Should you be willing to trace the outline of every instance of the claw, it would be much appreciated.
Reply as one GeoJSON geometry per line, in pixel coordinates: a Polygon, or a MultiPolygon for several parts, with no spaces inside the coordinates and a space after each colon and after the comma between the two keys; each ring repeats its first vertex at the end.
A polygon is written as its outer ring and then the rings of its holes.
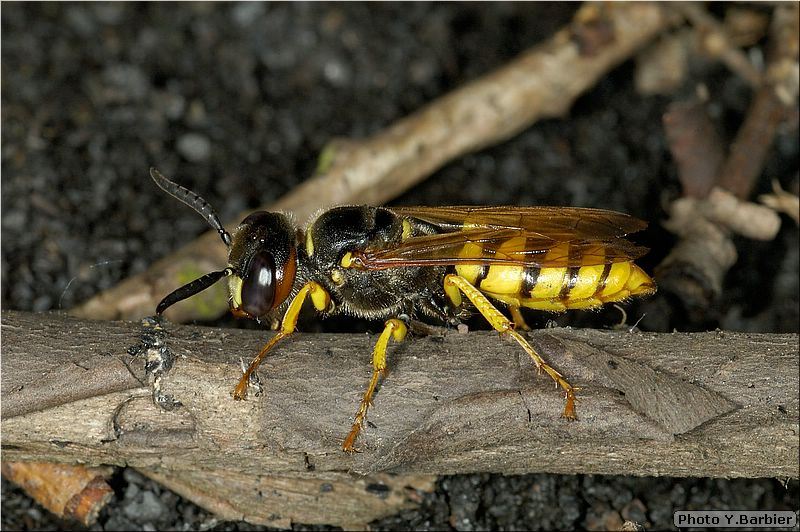
{"type": "Polygon", "coordinates": [[[566,391],[566,403],[562,417],[569,421],[577,421],[577,416],[575,412],[575,397],[574,390],[566,391]]]}
{"type": "Polygon", "coordinates": [[[357,437],[357,433],[353,435],[352,431],[345,440],[342,446],[342,451],[352,454],[352,453],[361,452],[355,449],[355,441],[357,437]]]}

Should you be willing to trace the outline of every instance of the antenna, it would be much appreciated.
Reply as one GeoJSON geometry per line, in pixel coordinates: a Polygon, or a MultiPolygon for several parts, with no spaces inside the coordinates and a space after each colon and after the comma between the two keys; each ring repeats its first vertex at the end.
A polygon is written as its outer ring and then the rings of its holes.
{"type": "Polygon", "coordinates": [[[181,202],[190,207],[201,215],[209,224],[214,229],[218,232],[225,245],[230,247],[231,243],[231,236],[224,228],[217,214],[208,202],[197,194],[178,184],[170,180],[153,167],[150,167],[150,173],[151,177],[160,188],[181,202]]]}
{"type": "Polygon", "coordinates": [[[169,307],[178,302],[188,298],[206,289],[214,284],[222,278],[233,274],[232,268],[226,268],[222,270],[209,273],[177,289],[163,298],[157,306],[156,314],[161,315],[169,307]]]}

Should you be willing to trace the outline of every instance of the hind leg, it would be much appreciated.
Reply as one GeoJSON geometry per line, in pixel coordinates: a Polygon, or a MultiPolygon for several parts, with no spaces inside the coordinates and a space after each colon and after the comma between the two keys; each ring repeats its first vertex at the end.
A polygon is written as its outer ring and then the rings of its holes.
{"type": "Polygon", "coordinates": [[[484,294],[463,277],[451,274],[446,276],[444,282],[444,289],[451,301],[458,307],[462,302],[462,292],[497,332],[511,335],[517,342],[529,355],[540,370],[546,373],[564,390],[566,397],[566,404],[562,416],[569,420],[576,420],[575,405],[575,388],[557,371],[546,363],[542,357],[537,353],[524,337],[514,330],[514,324],[494,306],[484,294]]]}

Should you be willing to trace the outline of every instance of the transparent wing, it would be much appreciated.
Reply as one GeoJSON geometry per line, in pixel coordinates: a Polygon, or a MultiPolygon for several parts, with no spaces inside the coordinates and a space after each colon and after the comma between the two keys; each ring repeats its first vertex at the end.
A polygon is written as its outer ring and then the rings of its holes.
{"type": "Polygon", "coordinates": [[[401,216],[416,218],[436,225],[447,231],[456,231],[465,227],[481,227],[497,229],[512,229],[523,230],[560,241],[575,240],[604,240],[618,238],[645,229],[648,223],[626,214],[601,209],[566,207],[545,207],[541,206],[527,207],[505,206],[496,207],[476,206],[463,206],[421,207],[391,207],[392,211],[401,216]]]}
{"type": "Polygon", "coordinates": [[[358,267],[369,269],[382,269],[404,266],[437,266],[467,264],[500,264],[530,266],[542,268],[559,267],[577,267],[631,261],[645,254],[648,250],[621,238],[588,239],[578,238],[562,233],[562,239],[557,239],[521,229],[498,229],[482,227],[471,227],[459,231],[414,237],[385,249],[368,249],[353,256],[354,264],[358,267]]]}

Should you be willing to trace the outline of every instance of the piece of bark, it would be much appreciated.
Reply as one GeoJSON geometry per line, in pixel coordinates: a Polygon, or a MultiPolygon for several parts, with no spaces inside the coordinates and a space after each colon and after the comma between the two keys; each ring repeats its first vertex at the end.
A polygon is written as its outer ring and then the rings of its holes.
{"type": "Polygon", "coordinates": [[[678,169],[678,175],[684,196],[695,198],[705,198],[714,186],[720,167],[725,155],[723,145],[708,114],[706,103],[697,99],[675,102],[670,104],[662,120],[670,151],[678,169]]]}
{"type": "MultiPolygon", "coordinates": [[[[561,116],[568,111],[574,100],[611,69],[626,59],[674,22],[674,17],[658,3],[584,4],[572,23],[547,41],[522,54],[509,64],[442,97],[370,138],[357,141],[334,141],[321,153],[318,174],[266,209],[292,212],[298,221],[303,222],[322,207],[338,204],[381,204],[395,197],[455,158],[507,139],[541,119],[561,116]]],[[[215,232],[210,231],[173,254],[157,262],[147,270],[94,297],[74,310],[77,316],[109,319],[134,319],[150,314],[160,299],[178,286],[206,272],[219,269],[225,262],[225,249],[215,232]]],[[[222,314],[228,305],[224,289],[215,293],[210,291],[174,306],[167,315],[174,321],[207,320],[222,314]]],[[[245,213],[237,220],[228,221],[229,228],[244,217],[245,213]]]]}
{"type": "MultiPolygon", "coordinates": [[[[370,423],[358,445],[363,452],[350,455],[339,450],[370,374],[369,357],[375,338],[362,335],[298,335],[275,350],[259,370],[264,394],[237,403],[230,394],[240,374],[239,357],[249,358],[271,333],[166,325],[165,348],[175,356],[174,366],[163,378],[162,388],[177,402],[169,412],[153,402],[141,354],[133,357],[127,352],[151,332],[138,323],[82,321],[54,314],[3,313],[4,363],[2,389],[4,459],[17,460],[82,461],[89,464],[124,464],[167,474],[190,471],[213,474],[222,484],[227,475],[256,485],[259,475],[354,473],[453,474],[491,471],[509,474],[537,472],[603,474],[742,477],[798,477],[798,335],[738,333],[658,334],[551,329],[529,333],[531,344],[575,385],[580,387],[577,424],[559,419],[564,400],[547,377],[538,376],[531,361],[519,347],[490,332],[452,333],[443,338],[410,339],[389,352],[389,372],[369,414],[370,423]],[[107,391],[96,388],[65,394],[48,383],[78,366],[88,373],[106,367],[112,382],[107,391]],[[119,367],[131,368],[129,387],[121,391],[113,382],[119,367]]],[[[253,498],[241,498],[238,488],[228,495],[231,507],[247,516],[253,498]]]]}
{"type": "Polygon", "coordinates": [[[74,519],[86,526],[90,526],[96,522],[99,512],[113,496],[113,491],[106,481],[111,475],[112,467],[87,467],[45,462],[11,462],[4,460],[2,466],[2,473],[4,477],[20,486],[26,493],[58,517],[64,519],[74,519]]]}
{"type": "Polygon", "coordinates": [[[798,56],[799,11],[796,2],[785,5],[779,5],[775,7],[770,31],[771,35],[770,42],[771,47],[764,84],[756,92],[744,121],[731,146],[729,155],[720,171],[717,184],[742,199],[747,199],[762,171],[763,166],[781,122],[786,119],[792,109],[797,108],[797,96],[798,56]]]}
{"type": "Polygon", "coordinates": [[[401,475],[381,474],[359,477],[337,472],[273,474],[262,474],[256,468],[248,472],[193,470],[175,472],[149,468],[138,468],[140,472],[162,485],[212,512],[220,519],[247,522],[289,529],[293,523],[328,525],[340,526],[347,530],[367,529],[368,523],[416,507],[426,492],[433,492],[437,477],[430,475],[401,475]]]}

